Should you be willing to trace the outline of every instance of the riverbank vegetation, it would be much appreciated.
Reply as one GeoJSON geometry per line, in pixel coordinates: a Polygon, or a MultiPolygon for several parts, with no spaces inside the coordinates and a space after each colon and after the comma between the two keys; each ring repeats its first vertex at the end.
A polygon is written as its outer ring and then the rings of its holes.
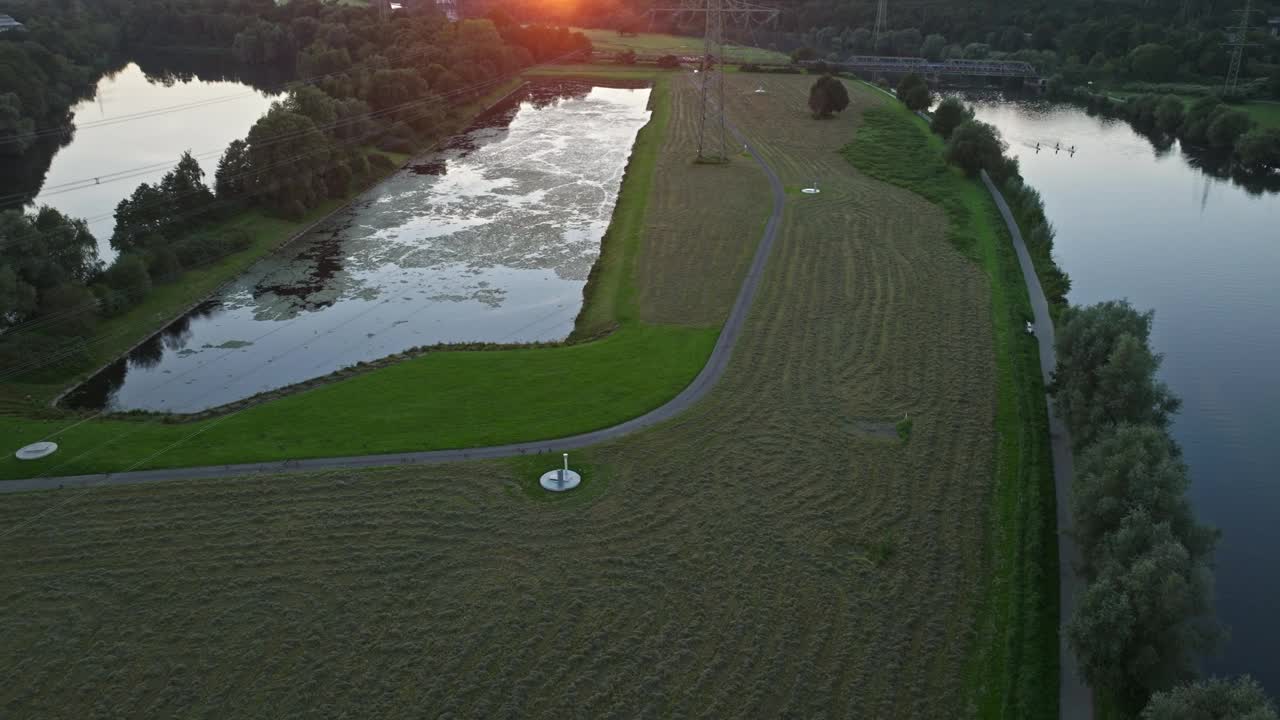
{"type": "Polygon", "coordinates": [[[1161,358],[1149,346],[1154,313],[1140,312],[1123,300],[1069,309],[1056,336],[1058,361],[1053,389],[1058,411],[1072,435],[1077,457],[1071,496],[1074,529],[1083,559],[1079,569],[1088,584],[1067,630],[1085,678],[1096,691],[1102,704],[1125,717],[1135,717],[1151,701],[1144,717],[1173,717],[1159,709],[1185,702],[1188,695],[1216,690],[1178,688],[1196,677],[1199,658],[1215,649],[1223,636],[1212,613],[1212,554],[1218,532],[1196,522],[1186,494],[1190,481],[1177,444],[1169,434],[1169,424],[1180,403],[1157,377],[1161,358]]]}
{"type": "Polygon", "coordinates": [[[946,210],[951,242],[983,268],[992,286],[991,320],[995,331],[998,378],[996,429],[999,439],[988,531],[987,583],[985,605],[975,631],[975,644],[967,678],[972,716],[991,718],[1054,718],[1057,710],[1057,557],[1054,516],[1054,490],[1043,385],[1040,379],[1038,350],[1020,329],[1031,310],[1013,249],[988,193],[977,181],[948,166],[944,160],[946,146],[903,106],[892,104],[867,110],[858,136],[846,152],[856,167],[874,177],[913,191],[946,210]]]}
{"type": "Polygon", "coordinates": [[[1055,96],[1080,103],[1091,111],[1126,119],[1137,130],[1151,139],[1158,146],[1168,146],[1176,137],[1186,149],[1202,154],[1211,163],[1231,165],[1254,178],[1265,179],[1280,169],[1280,104],[1274,108],[1275,120],[1265,113],[1272,112],[1271,106],[1248,105],[1225,101],[1217,94],[1204,95],[1192,99],[1174,94],[1131,94],[1117,98],[1105,94],[1076,89],[1057,91],[1055,96]],[[1250,110],[1263,106],[1266,112],[1259,114],[1250,110]]]}

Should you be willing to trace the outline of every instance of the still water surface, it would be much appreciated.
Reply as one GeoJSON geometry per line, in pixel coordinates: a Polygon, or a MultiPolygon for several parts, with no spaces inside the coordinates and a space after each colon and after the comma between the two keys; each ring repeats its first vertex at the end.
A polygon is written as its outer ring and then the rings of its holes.
{"type": "Polygon", "coordinates": [[[1199,517],[1224,532],[1216,554],[1218,615],[1232,630],[1223,658],[1209,662],[1213,673],[1252,673],[1275,695],[1280,693],[1280,667],[1274,652],[1280,645],[1280,573],[1275,572],[1275,550],[1280,547],[1280,353],[1280,195],[1248,190],[1226,179],[1215,178],[1196,168],[1176,145],[1162,152],[1123,122],[1092,117],[1080,109],[1038,101],[978,101],[977,117],[998,127],[1020,161],[1023,176],[1043,195],[1047,216],[1057,229],[1056,257],[1073,281],[1069,300],[1076,305],[1127,297],[1138,309],[1155,309],[1154,346],[1165,355],[1161,376],[1185,402],[1172,432],[1185,451],[1193,480],[1191,496],[1199,517]],[[1055,143],[1078,148],[1074,155],[1051,150],[1055,143]]]}
{"type": "Polygon", "coordinates": [[[272,96],[241,82],[200,80],[156,82],[148,78],[137,64],[130,63],[118,72],[104,76],[98,83],[94,98],[74,105],[75,137],[55,154],[34,205],[48,204],[73,217],[86,219],[99,245],[99,256],[108,263],[116,256],[108,243],[114,227],[114,209],[120,200],[129,196],[140,183],[157,181],[176,164],[183,151],[191,151],[205,171],[211,186],[219,157],[233,139],[242,138],[271,104],[272,96]]]}
{"type": "Polygon", "coordinates": [[[416,346],[469,342],[513,343],[560,340],[569,334],[582,303],[582,290],[600,249],[635,136],[648,119],[648,88],[597,87],[573,81],[534,84],[485,114],[440,151],[420,157],[280,253],[264,259],[214,297],[70,394],[64,404],[79,408],[196,412],[327,374],[358,362],[378,359],[416,346]]]}

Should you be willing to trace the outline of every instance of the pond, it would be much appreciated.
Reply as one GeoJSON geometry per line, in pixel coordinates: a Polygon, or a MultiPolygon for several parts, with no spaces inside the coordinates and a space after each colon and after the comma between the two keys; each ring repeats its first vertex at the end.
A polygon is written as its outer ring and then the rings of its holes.
{"type": "Polygon", "coordinates": [[[202,80],[198,75],[150,77],[137,63],[129,63],[118,71],[104,76],[98,83],[94,97],[73,106],[75,133],[70,143],[55,152],[34,205],[49,204],[71,217],[86,219],[99,247],[99,256],[108,263],[116,256],[109,243],[114,226],[115,205],[143,182],[155,182],[171,169],[184,151],[191,151],[206,173],[206,180],[211,186],[218,159],[232,140],[243,137],[274,100],[272,95],[237,80],[202,80]]]}
{"type": "Polygon", "coordinates": [[[418,157],[323,224],[253,267],[210,299],[68,395],[63,404],[76,408],[190,413],[220,406],[414,348],[445,343],[522,343],[563,340],[570,333],[583,301],[583,289],[608,226],[635,136],[648,119],[648,88],[624,88],[558,81],[528,85],[488,111],[439,150],[418,157]]]}
{"type": "Polygon", "coordinates": [[[1192,473],[1191,497],[1199,518],[1223,530],[1216,556],[1217,610],[1231,630],[1223,658],[1210,660],[1208,669],[1216,674],[1252,673],[1274,694],[1280,693],[1280,667],[1273,654],[1280,641],[1280,621],[1272,610],[1280,604],[1280,574],[1275,573],[1274,549],[1280,546],[1280,441],[1280,376],[1280,194],[1207,173],[1176,144],[1161,149],[1120,121],[1092,117],[1079,108],[1038,101],[978,100],[977,116],[1000,129],[1028,182],[1042,193],[1047,216],[1057,229],[1055,256],[1071,277],[1073,305],[1127,297],[1139,309],[1155,309],[1153,344],[1164,356],[1161,376],[1184,402],[1173,429],[1192,473]],[[1077,152],[1054,151],[1055,144],[1077,152]]]}

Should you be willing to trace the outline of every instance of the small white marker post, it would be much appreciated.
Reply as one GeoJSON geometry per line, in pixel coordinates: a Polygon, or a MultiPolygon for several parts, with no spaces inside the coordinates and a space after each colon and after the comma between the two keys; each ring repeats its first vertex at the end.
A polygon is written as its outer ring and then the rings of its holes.
{"type": "Polygon", "coordinates": [[[541,486],[548,491],[557,492],[569,490],[578,486],[581,481],[581,475],[569,468],[568,453],[562,453],[563,467],[544,473],[540,479],[541,486]]]}

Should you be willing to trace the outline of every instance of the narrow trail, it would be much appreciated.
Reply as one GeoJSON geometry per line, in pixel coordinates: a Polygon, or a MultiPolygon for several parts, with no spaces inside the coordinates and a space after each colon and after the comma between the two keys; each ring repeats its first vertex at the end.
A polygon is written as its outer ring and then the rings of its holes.
{"type": "MultiPolygon", "coordinates": [[[[1057,513],[1060,599],[1059,636],[1060,686],[1059,717],[1063,720],[1093,720],[1092,695],[1077,672],[1077,660],[1067,640],[1065,631],[1084,586],[1074,569],[1080,561],[1079,551],[1071,534],[1070,499],[1069,495],[1073,474],[1073,461],[1070,433],[1054,410],[1053,399],[1046,395],[1054,475],[1057,513]]],[[[1031,303],[1043,379],[1047,387],[1051,381],[1056,362],[1055,333],[1046,298],[1019,228],[1004,198],[984,170],[982,180],[991,194],[1010,232],[1031,303]]]]}
{"type": "Polygon", "coordinates": [[[262,462],[25,479],[0,482],[0,493],[136,484],[180,480],[207,479],[259,474],[274,474],[421,464],[433,464],[556,453],[583,448],[631,434],[674,418],[704,398],[723,376],[759,288],[780,225],[785,199],[784,186],[774,170],[757,149],[739,130],[726,120],[726,126],[768,177],[772,198],[771,212],[749,268],[715,345],[704,367],[687,387],[665,404],[645,414],[614,426],[563,438],[472,448],[262,462]]]}

